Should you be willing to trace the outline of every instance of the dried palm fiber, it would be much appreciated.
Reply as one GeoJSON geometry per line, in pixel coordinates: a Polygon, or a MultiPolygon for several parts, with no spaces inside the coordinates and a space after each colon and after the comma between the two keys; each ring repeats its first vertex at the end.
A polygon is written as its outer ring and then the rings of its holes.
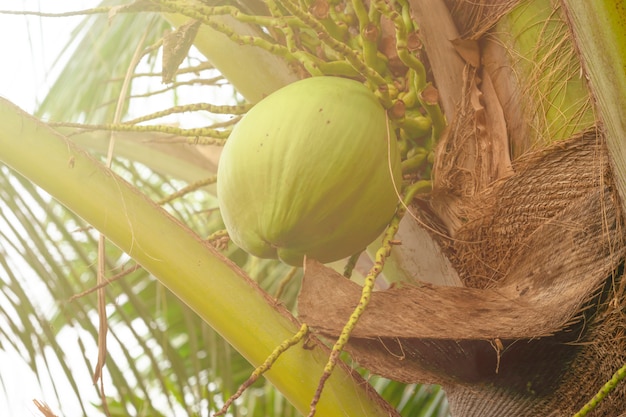
{"type": "Polygon", "coordinates": [[[459,30],[461,37],[469,39],[478,39],[486,32],[490,29],[507,13],[521,1],[519,0],[444,0],[459,30]]]}
{"type": "MultiPolygon", "coordinates": [[[[595,291],[587,289],[588,301],[583,303],[568,325],[552,337],[531,341],[516,340],[500,359],[501,376],[507,374],[507,356],[521,366],[515,375],[528,382],[525,392],[521,384],[514,389],[507,383],[491,382],[486,385],[446,384],[446,390],[451,400],[453,416],[489,416],[493,415],[569,417],[576,413],[626,361],[624,305],[626,301],[622,279],[624,255],[624,245],[620,204],[611,184],[607,153],[600,137],[592,130],[561,144],[562,150],[553,153],[554,147],[527,155],[515,162],[516,175],[501,181],[478,198],[468,212],[468,222],[458,231],[453,264],[459,269],[467,285],[483,288],[502,286],[521,269],[532,271],[532,266],[544,263],[547,258],[552,258],[559,274],[568,273],[566,265],[571,262],[586,263],[593,258],[591,244],[601,245],[607,256],[607,267],[584,272],[606,278],[595,291]],[[551,239],[537,238],[546,225],[551,223],[560,228],[569,228],[574,232],[564,246],[551,239]],[[595,211],[580,205],[573,202],[586,200],[596,204],[595,211]],[[571,216],[562,216],[572,208],[581,210],[571,216]],[[524,353],[523,359],[515,358],[515,349],[524,353]],[[594,190],[595,201],[589,201],[589,190],[594,190]],[[536,176],[527,176],[527,170],[532,170],[536,176]]],[[[613,417],[626,410],[626,387],[620,385],[590,416],[613,417]]],[[[576,281],[570,283],[575,289],[576,281]]]]}
{"type": "MultiPolygon", "coordinates": [[[[572,417],[597,392],[626,361],[626,342],[624,338],[625,325],[623,281],[617,278],[624,272],[621,266],[614,279],[608,280],[600,295],[590,304],[584,314],[584,320],[569,328],[568,332],[577,338],[566,344],[567,338],[551,346],[541,340],[527,343],[526,351],[533,344],[540,348],[526,357],[527,373],[534,373],[546,367],[539,375],[553,382],[546,394],[541,385],[528,384],[526,391],[521,390],[515,391],[508,386],[487,385],[447,384],[445,389],[451,401],[451,409],[453,417],[512,416],[531,416],[572,417]]],[[[626,412],[626,388],[622,383],[588,415],[592,417],[614,417],[626,412]]],[[[501,370],[507,366],[504,360],[505,354],[500,364],[501,370]]],[[[563,337],[569,333],[563,332],[563,337]]]]}
{"type": "MultiPolygon", "coordinates": [[[[434,179],[431,204],[439,219],[445,226],[447,233],[454,236],[457,229],[461,227],[465,214],[460,211],[466,200],[471,200],[496,180],[510,175],[512,171],[509,155],[509,145],[506,122],[490,76],[485,73],[481,75],[480,56],[471,58],[471,48],[466,44],[463,49],[463,54],[466,58],[466,64],[463,73],[463,87],[455,115],[437,146],[433,170],[434,179]]],[[[479,55],[478,46],[474,50],[474,55],[479,55]]]]}
{"type": "MultiPolygon", "coordinates": [[[[557,1],[526,0],[516,5],[509,2],[498,2],[490,4],[458,2],[451,4],[452,8],[474,7],[480,10],[475,13],[484,17],[477,19],[482,37],[474,43],[473,57],[468,55],[470,40],[456,40],[458,54],[464,57],[466,64],[463,74],[464,85],[447,133],[440,141],[434,168],[435,181],[431,204],[451,236],[455,235],[468,216],[463,211],[467,201],[471,201],[494,181],[507,176],[512,172],[510,159],[516,159],[531,150],[541,149],[555,141],[562,140],[596,125],[586,81],[581,78],[580,64],[572,46],[572,40],[557,1]],[[491,10],[493,18],[485,18],[486,10],[491,10]],[[499,20],[495,27],[490,26],[497,16],[499,20]],[[508,15],[500,17],[504,10],[508,15]]],[[[456,23],[463,26],[463,16],[457,15],[456,23]]]]}
{"type": "Polygon", "coordinates": [[[524,243],[535,230],[571,205],[575,201],[588,195],[590,191],[600,189],[609,169],[603,143],[589,143],[597,137],[591,132],[558,146],[555,153],[553,148],[532,152],[514,162],[514,168],[518,175],[501,180],[469,202],[462,210],[466,223],[457,230],[454,241],[450,243],[451,257],[466,286],[484,288],[492,286],[509,273],[508,269],[515,266],[509,262],[521,250],[525,250],[524,243]]]}
{"type": "MultiPolygon", "coordinates": [[[[624,255],[619,205],[613,193],[603,140],[593,131],[515,161],[514,168],[509,159],[509,139],[515,144],[514,154],[522,154],[551,135],[520,107],[510,106],[495,80],[497,69],[511,62],[491,60],[491,70],[482,67],[485,59],[484,38],[473,45],[466,40],[457,44],[457,51],[464,59],[462,96],[453,103],[457,114],[446,113],[452,125],[437,151],[432,208],[453,238],[441,240],[469,287],[458,288],[407,284],[376,293],[355,329],[348,348],[357,362],[376,373],[405,382],[429,382],[442,384],[449,394],[454,416],[525,416],[572,415],[603,383],[610,378],[624,358],[614,353],[621,351],[619,320],[613,320],[609,300],[624,255]],[[565,195],[559,204],[542,204],[546,194],[554,193],[540,179],[552,170],[561,171],[560,163],[572,159],[581,164],[565,164],[573,194],[565,195]],[[489,222],[502,225],[500,246],[491,241],[486,244],[498,250],[502,244],[511,249],[494,253],[497,274],[486,274],[484,265],[463,265],[489,259],[490,251],[479,247],[493,236],[481,236],[489,222]],[[525,197],[530,209],[528,224],[512,224],[488,217],[498,215],[508,216],[507,201],[525,197]],[[529,189],[535,201],[516,189],[531,179],[539,186],[529,189]],[[587,189],[577,189],[576,178],[580,170],[585,170],[587,189]],[[535,137],[517,148],[516,138],[528,134],[535,137]],[[596,346],[616,346],[614,352],[596,346]],[[532,127],[522,132],[519,127],[528,124],[532,127]],[[466,234],[462,241],[457,234],[461,232],[466,234]]],[[[310,260],[307,265],[299,303],[300,316],[320,334],[335,338],[360,297],[360,287],[310,260]]],[[[605,411],[623,408],[622,387],[603,406],[605,411]]],[[[539,88],[539,83],[524,82],[513,87],[527,95],[529,85],[539,88]]],[[[545,183],[562,180],[551,176],[545,183]]],[[[432,65],[435,78],[441,72],[432,65]]],[[[436,86],[443,92],[445,83],[436,86]]]]}
{"type": "MultiPolygon", "coordinates": [[[[428,382],[442,384],[448,392],[455,416],[524,416],[547,415],[560,409],[566,415],[581,406],[599,387],[595,382],[608,380],[624,357],[620,316],[622,301],[609,303],[617,294],[620,301],[619,274],[613,275],[625,257],[619,205],[611,186],[606,154],[602,138],[594,132],[589,132],[519,160],[515,174],[494,184],[481,198],[482,210],[467,211],[475,215],[464,230],[476,253],[485,254],[480,245],[496,248],[491,236],[485,238],[485,222],[498,222],[495,217],[521,216],[525,225],[510,224],[503,218],[502,242],[510,251],[495,251],[502,256],[499,281],[488,281],[489,285],[478,288],[441,287],[429,285],[405,285],[374,293],[369,306],[354,330],[348,349],[358,363],[378,374],[405,382],[428,382]],[[574,190],[557,194],[551,186],[556,183],[574,190]],[[525,216],[513,206],[517,202],[532,214],[525,216]],[[472,239],[469,225],[474,225],[479,238],[472,239]],[[536,186],[520,189],[527,182],[536,186]],[[553,195],[563,198],[558,203],[553,195]]],[[[311,261],[307,266],[299,302],[299,312],[302,319],[323,336],[337,337],[360,295],[360,287],[311,261]]],[[[472,283],[470,270],[483,270],[479,259],[473,256],[454,259],[472,283]],[[472,265],[458,264],[462,260],[472,265]]],[[[624,407],[624,390],[620,387],[604,407],[624,407]]]]}
{"type": "MultiPolygon", "coordinates": [[[[581,75],[580,61],[559,0],[486,1],[446,0],[451,15],[460,32],[459,39],[474,39],[480,48],[481,78],[489,77],[503,112],[513,158],[517,158],[528,150],[543,147],[553,141],[565,139],[595,124],[595,117],[585,79],[581,75]]],[[[448,115],[449,121],[454,118],[448,115]]]]}
{"type": "Polygon", "coordinates": [[[588,85],[583,73],[573,37],[560,1],[526,0],[501,19],[498,24],[483,38],[485,70],[491,72],[498,85],[498,94],[508,121],[516,123],[509,128],[513,158],[519,157],[530,148],[543,147],[552,142],[568,138],[577,133],[595,125],[596,119],[588,85]]]}

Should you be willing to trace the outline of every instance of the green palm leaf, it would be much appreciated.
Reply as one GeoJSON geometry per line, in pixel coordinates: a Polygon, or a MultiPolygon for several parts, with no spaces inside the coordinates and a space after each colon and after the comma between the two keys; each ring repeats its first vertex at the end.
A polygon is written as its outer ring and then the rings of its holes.
{"type": "MultiPolygon", "coordinates": [[[[72,33],[72,40],[64,49],[60,57],[70,56],[66,59],[58,59],[57,62],[67,61],[47,95],[36,111],[36,116],[61,121],[79,121],[89,123],[102,123],[112,120],[121,91],[124,78],[140,40],[145,38],[143,43],[145,48],[157,42],[170,26],[158,13],[120,14],[109,20],[106,15],[98,14],[86,17],[83,21],[72,33]]],[[[107,0],[102,2],[101,6],[110,6],[119,5],[119,1],[107,0]]],[[[154,64],[155,52],[147,56],[150,63],[154,64]]]]}

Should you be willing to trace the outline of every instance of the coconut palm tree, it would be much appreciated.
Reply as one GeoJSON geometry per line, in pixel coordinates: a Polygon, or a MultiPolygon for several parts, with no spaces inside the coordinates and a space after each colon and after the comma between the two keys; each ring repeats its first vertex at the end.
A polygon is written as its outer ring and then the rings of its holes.
{"type": "MultiPolygon", "coordinates": [[[[329,2],[249,1],[225,5],[163,0],[116,5],[105,1],[76,33],[80,43],[37,114],[46,124],[5,102],[0,103],[3,177],[3,345],[25,356],[32,370],[56,382],[59,365],[85,414],[85,388],[77,383],[65,336],[70,328],[84,368],[99,376],[105,347],[110,353],[101,384],[94,386],[108,414],[203,414],[218,410],[252,372],[286,342],[294,345],[275,358],[265,375],[272,385],[255,382],[234,405],[233,412],[260,415],[306,415],[313,397],[318,415],[445,415],[441,391],[413,383],[438,383],[446,390],[453,416],[518,415],[571,415],[578,411],[623,364],[620,267],[624,257],[620,228],[621,162],[621,29],[613,5],[566,2],[329,2]],[[408,215],[401,221],[391,256],[379,255],[377,242],[368,249],[375,264],[386,262],[384,276],[394,286],[374,293],[345,347],[350,356],[336,366],[318,399],[315,393],[329,355],[327,344],[340,336],[362,288],[327,266],[308,259],[304,273],[273,260],[259,260],[225,242],[212,184],[219,148],[233,123],[252,105],[284,85],[310,75],[342,76],[362,81],[378,95],[399,135],[406,184],[431,184],[432,190],[409,199],[408,215]],[[211,112],[210,128],[140,124],[184,111],[211,112]],[[173,104],[189,85],[220,98],[220,106],[173,104]],[[168,111],[134,116],[133,101],[153,102],[161,94],[170,94],[168,111]],[[159,76],[171,86],[162,93],[140,82],[155,75],[157,51],[163,56],[159,76]],[[312,329],[305,342],[292,339],[301,326],[291,313],[299,290],[298,317],[312,329]],[[36,300],[27,286],[37,285],[36,300]]],[[[624,411],[624,390],[620,388],[598,405],[593,415],[612,416],[624,411]]],[[[359,277],[373,282],[366,266],[359,277]]],[[[353,273],[357,282],[364,256],[353,273]]]]}

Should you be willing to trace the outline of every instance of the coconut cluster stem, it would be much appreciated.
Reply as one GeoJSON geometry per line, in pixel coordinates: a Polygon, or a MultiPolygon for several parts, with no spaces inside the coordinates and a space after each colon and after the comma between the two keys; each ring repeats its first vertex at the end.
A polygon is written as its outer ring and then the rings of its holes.
{"type": "Polygon", "coordinates": [[[158,201],[158,205],[163,205],[175,200],[189,193],[197,190],[208,185],[215,184],[217,181],[217,176],[214,175],[210,177],[196,181],[186,186],[162,199],[158,201]]]}
{"type": "Polygon", "coordinates": [[[260,378],[263,374],[269,370],[282,354],[290,348],[298,343],[306,337],[309,331],[307,324],[302,324],[299,331],[292,337],[286,340],[276,347],[269,357],[265,360],[263,364],[256,368],[251,375],[225,403],[221,410],[214,414],[214,416],[220,416],[225,415],[228,409],[236,399],[238,399],[244,392],[244,391],[260,378]]]}
{"type": "Polygon", "coordinates": [[[385,73],[387,62],[381,58],[378,49],[378,42],[380,38],[381,31],[380,22],[380,13],[370,13],[375,10],[372,6],[369,12],[365,7],[364,3],[360,0],[352,0],[352,4],[359,23],[359,30],[361,35],[363,54],[366,64],[380,73],[385,73]]]}
{"type": "Polygon", "coordinates": [[[213,144],[223,144],[230,134],[230,130],[218,130],[210,128],[194,128],[186,129],[163,125],[133,125],[121,123],[115,124],[87,124],[59,122],[50,122],[49,125],[55,127],[66,127],[77,128],[87,130],[101,130],[127,132],[158,132],[177,136],[198,137],[213,140],[213,144]]]}
{"type": "Polygon", "coordinates": [[[215,232],[209,235],[206,239],[208,242],[212,242],[212,243],[224,238],[228,239],[229,237],[228,233],[226,229],[222,229],[215,232]]]}
{"type": "Polygon", "coordinates": [[[316,407],[321,397],[326,382],[331,375],[339,360],[340,356],[348,342],[351,334],[357,323],[369,304],[376,280],[382,271],[386,260],[389,256],[391,252],[395,235],[399,227],[400,221],[406,212],[406,208],[410,203],[418,191],[423,188],[425,182],[420,182],[415,186],[409,186],[406,191],[404,199],[398,205],[396,212],[389,225],[383,237],[381,248],[376,252],[374,264],[365,278],[360,300],[351,315],[334,345],[321,377],[316,391],[311,403],[308,417],[313,417],[316,412],[316,407]]]}
{"type": "Polygon", "coordinates": [[[235,7],[229,6],[210,7],[196,4],[192,6],[176,0],[159,0],[160,4],[170,10],[198,20],[215,30],[223,34],[237,44],[253,46],[263,49],[292,63],[300,63],[311,74],[315,76],[334,74],[339,75],[358,76],[359,70],[368,72],[367,66],[363,64],[355,70],[353,66],[358,59],[351,48],[335,38],[322,23],[306,13],[300,11],[297,6],[287,7],[291,5],[288,1],[280,3],[293,15],[282,15],[275,3],[269,3],[273,17],[247,15],[235,7]],[[295,29],[299,30],[311,27],[315,24],[316,33],[342,56],[349,54],[348,61],[335,61],[327,62],[301,48],[297,48],[296,44],[303,43],[302,37],[296,41],[295,29]],[[271,27],[281,30],[287,42],[287,47],[259,36],[241,35],[237,33],[228,26],[218,21],[213,16],[228,15],[242,22],[256,25],[260,28],[271,27]]]}
{"type": "MultiPolygon", "coordinates": [[[[216,20],[211,16],[228,14],[236,19],[240,20],[243,15],[236,7],[221,6],[217,14],[213,14],[214,8],[197,4],[190,6],[185,2],[174,0],[158,0],[159,4],[167,8],[170,12],[179,13],[194,19],[200,20],[202,23],[223,34],[237,44],[253,46],[263,49],[273,54],[284,58],[288,61],[295,61],[296,58],[292,56],[287,48],[279,44],[257,36],[245,35],[241,35],[237,33],[230,27],[216,20]]],[[[266,18],[255,16],[246,15],[245,23],[249,23],[253,22],[260,26],[266,23],[266,18]]],[[[278,25],[280,21],[276,20],[273,25],[278,25]]]]}
{"type": "Polygon", "coordinates": [[[132,125],[143,122],[156,119],[177,113],[189,112],[206,111],[215,114],[224,114],[241,115],[247,112],[252,107],[249,105],[227,106],[214,105],[206,103],[197,103],[193,104],[174,106],[162,111],[156,112],[146,115],[124,122],[125,124],[132,125]]]}
{"type": "Polygon", "coordinates": [[[587,416],[589,412],[593,411],[604,398],[609,395],[626,376],[626,365],[623,365],[619,370],[615,372],[611,379],[605,383],[595,396],[578,411],[573,417],[583,417],[587,416]]]}
{"type": "Polygon", "coordinates": [[[274,295],[275,300],[280,300],[281,296],[282,296],[288,284],[292,281],[299,269],[299,268],[296,267],[292,267],[285,275],[280,281],[277,289],[274,295]]]}
{"type": "MultiPolygon", "coordinates": [[[[418,88],[424,88],[426,81],[426,71],[422,62],[415,56],[409,52],[408,43],[408,29],[405,21],[402,16],[387,3],[381,0],[378,0],[372,3],[376,8],[394,23],[396,34],[396,50],[401,61],[409,68],[415,72],[419,81],[418,88]]],[[[408,10],[408,4],[404,3],[403,8],[408,10]]]]}
{"type": "MultiPolygon", "coordinates": [[[[418,55],[419,43],[417,39],[416,25],[410,16],[410,4],[404,0],[376,0],[371,2],[368,7],[357,1],[352,1],[350,10],[338,10],[326,0],[305,1],[289,0],[267,0],[270,16],[257,16],[244,13],[235,6],[209,6],[199,3],[190,3],[179,0],[157,0],[158,4],[170,12],[179,13],[199,21],[225,36],[234,43],[261,49],[284,60],[291,68],[303,70],[314,76],[339,76],[364,79],[366,83],[375,93],[385,108],[390,109],[402,100],[407,113],[398,113],[394,118],[400,134],[411,147],[424,147],[426,151],[431,151],[446,123],[438,103],[436,90],[428,84],[425,68],[418,55]],[[392,74],[387,57],[379,50],[379,43],[383,34],[381,15],[393,22],[397,57],[409,70],[407,75],[399,77],[392,74]],[[249,27],[252,31],[238,32],[224,22],[223,17],[229,17],[249,27]],[[360,36],[355,38],[346,36],[348,27],[357,24],[360,36]],[[270,29],[270,36],[263,35],[270,29]]],[[[416,161],[411,161],[418,173],[423,172],[422,178],[427,176],[428,168],[416,161]]],[[[212,143],[203,138],[200,143],[212,143]]],[[[199,136],[214,137],[208,134],[199,136]]]]}
{"type": "Polygon", "coordinates": [[[350,257],[345,265],[343,274],[346,278],[350,278],[358,260],[359,259],[362,252],[362,251],[350,256],[350,257]]]}
{"type": "MultiPolygon", "coordinates": [[[[362,58],[351,48],[347,45],[331,36],[328,32],[324,25],[309,14],[303,11],[289,0],[284,0],[279,2],[291,13],[299,19],[306,25],[315,31],[324,43],[344,57],[356,70],[364,76],[380,90],[387,86],[388,82],[379,74],[374,70],[366,65],[362,58]]],[[[383,95],[383,101],[388,100],[388,96],[383,95]]]]}

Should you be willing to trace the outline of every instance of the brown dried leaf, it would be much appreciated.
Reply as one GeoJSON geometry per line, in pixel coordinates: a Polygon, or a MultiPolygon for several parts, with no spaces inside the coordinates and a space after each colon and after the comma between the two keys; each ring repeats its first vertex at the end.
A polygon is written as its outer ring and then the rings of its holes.
{"type": "MultiPolygon", "coordinates": [[[[601,181],[606,161],[596,153],[603,148],[594,135],[587,135],[550,149],[544,158],[539,154],[529,160],[530,166],[496,186],[510,194],[495,192],[495,199],[483,201],[496,207],[517,201],[513,193],[517,191],[535,208],[531,215],[540,222],[532,228],[517,232],[523,236],[516,240],[508,236],[498,242],[489,241],[493,236],[474,242],[477,252],[481,245],[503,245],[511,251],[505,255],[504,276],[487,289],[414,285],[405,285],[374,293],[367,309],[354,329],[348,349],[359,363],[376,373],[405,382],[427,381],[439,383],[456,379],[471,381],[483,378],[484,370],[475,367],[478,360],[488,358],[493,367],[487,374],[494,376],[498,365],[506,375],[518,373],[519,357],[528,361],[532,352],[544,352],[534,344],[512,342],[520,339],[528,341],[543,338],[554,345],[547,354],[572,354],[564,344],[578,337],[579,333],[563,331],[580,320],[586,305],[624,258],[623,240],[615,195],[601,181]],[[544,174],[559,159],[573,159],[579,163],[571,165],[573,180],[581,175],[577,169],[590,169],[599,182],[584,185],[586,191],[576,194],[566,193],[555,214],[542,204],[542,199],[554,199],[554,191],[547,191],[535,182],[544,177],[548,183],[555,179],[544,174]],[[528,177],[533,189],[505,185],[522,183],[528,177]],[[581,162],[586,158],[596,162],[596,170],[581,162]],[[498,364],[501,348],[507,345],[502,364],[498,364]]],[[[306,266],[299,302],[300,318],[321,334],[334,337],[339,334],[360,297],[362,288],[311,259],[306,266]]],[[[498,214],[506,219],[510,213],[505,210],[498,214]]],[[[485,213],[495,213],[491,207],[484,207],[485,213]]]]}
{"type": "MultiPolygon", "coordinates": [[[[554,334],[568,325],[579,311],[582,305],[608,276],[623,253],[614,251],[606,242],[618,241],[617,230],[604,230],[603,221],[614,227],[616,220],[610,191],[597,190],[571,203],[568,208],[533,232],[529,240],[520,243],[521,247],[512,261],[510,271],[499,286],[489,289],[442,287],[426,284],[415,286],[407,284],[374,293],[369,306],[354,330],[353,336],[363,338],[410,338],[464,340],[479,339],[529,339],[554,334]]],[[[299,301],[299,312],[301,319],[322,333],[337,337],[360,298],[362,288],[314,260],[308,260],[299,301]]]]}
{"type": "Polygon", "coordinates": [[[32,399],[34,404],[42,415],[45,417],[58,417],[50,408],[47,404],[36,399],[32,399]]]}
{"type": "Polygon", "coordinates": [[[508,150],[508,136],[503,111],[488,74],[484,74],[484,81],[478,76],[479,69],[466,65],[463,75],[465,84],[462,89],[462,95],[454,118],[451,122],[446,133],[437,146],[435,154],[433,196],[432,206],[440,219],[446,226],[450,235],[455,236],[463,221],[462,207],[497,180],[511,174],[512,170],[508,150]]]}
{"type": "Polygon", "coordinates": [[[476,68],[480,67],[481,63],[480,49],[477,41],[465,39],[458,38],[451,41],[455,48],[457,52],[463,59],[466,63],[476,68]]]}
{"type": "MultiPolygon", "coordinates": [[[[523,299],[512,308],[510,299],[496,291],[467,288],[433,286],[429,284],[415,285],[406,284],[374,293],[367,309],[352,333],[353,338],[373,338],[476,339],[488,339],[497,337],[514,338],[549,334],[545,330],[537,332],[537,327],[554,329],[554,325],[545,324],[554,317],[547,317],[523,299]],[[520,322],[523,317],[526,323],[520,322]]],[[[303,282],[298,304],[300,318],[321,333],[333,336],[338,335],[358,302],[362,288],[333,270],[314,260],[307,260],[303,282]]]]}
{"type": "Polygon", "coordinates": [[[478,39],[482,36],[498,22],[502,16],[506,14],[521,1],[517,0],[446,0],[447,3],[456,24],[463,37],[469,39],[478,39]]]}
{"type": "Polygon", "coordinates": [[[163,38],[162,79],[163,83],[171,83],[180,65],[187,56],[199,29],[202,23],[197,20],[192,20],[187,23],[178,27],[175,31],[165,34],[163,38]]]}

